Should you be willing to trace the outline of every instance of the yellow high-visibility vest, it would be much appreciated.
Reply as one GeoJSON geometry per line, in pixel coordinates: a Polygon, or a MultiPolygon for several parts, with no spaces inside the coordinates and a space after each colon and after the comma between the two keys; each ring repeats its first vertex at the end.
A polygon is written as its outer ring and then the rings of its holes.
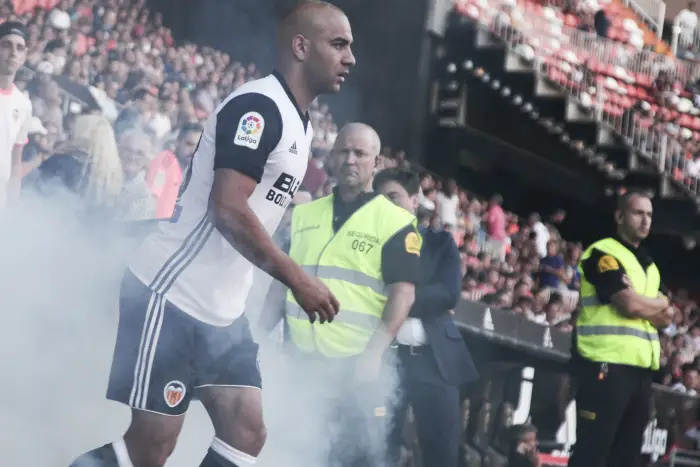
{"type": "Polygon", "coordinates": [[[660,285],[660,276],[657,266],[652,263],[645,271],[639,263],[633,252],[613,238],[606,238],[591,245],[584,253],[579,264],[579,271],[581,275],[581,285],[580,298],[581,310],[576,323],[577,347],[579,354],[592,361],[621,364],[658,370],[660,362],[660,346],[657,329],[646,319],[625,317],[611,305],[598,302],[595,288],[586,278],[581,266],[582,262],[589,258],[594,248],[614,259],[603,257],[596,267],[613,269],[621,265],[633,288],[638,294],[653,298],[658,296],[660,285]]]}
{"type": "MultiPolygon", "coordinates": [[[[318,353],[328,357],[344,357],[356,355],[362,352],[374,331],[378,328],[387,298],[386,288],[382,274],[382,249],[385,243],[400,231],[410,225],[416,226],[416,218],[409,212],[395,205],[380,194],[353,213],[337,232],[333,232],[333,195],[295,207],[292,217],[290,257],[302,267],[304,271],[319,278],[339,300],[340,310],[332,323],[321,324],[317,321],[312,324],[291,293],[287,292],[285,308],[289,336],[293,344],[302,351],[318,353]]],[[[420,254],[421,238],[417,232],[406,237],[405,241],[407,252],[420,254]]]]}

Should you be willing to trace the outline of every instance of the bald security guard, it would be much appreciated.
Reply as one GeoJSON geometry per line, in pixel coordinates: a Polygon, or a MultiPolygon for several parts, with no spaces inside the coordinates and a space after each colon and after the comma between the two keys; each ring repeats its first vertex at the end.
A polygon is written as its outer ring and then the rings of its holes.
{"type": "MultiPolygon", "coordinates": [[[[337,430],[331,443],[331,461],[343,466],[377,466],[384,460],[389,423],[386,397],[393,387],[383,379],[390,370],[384,366],[384,358],[414,302],[415,284],[418,280],[421,242],[414,215],[395,205],[385,197],[370,190],[381,145],[378,134],[368,125],[351,123],[340,130],[331,155],[337,168],[338,185],[331,195],[295,208],[292,216],[290,255],[307,272],[320,279],[340,301],[340,310],[332,322],[309,319],[289,292],[282,295],[284,303],[279,303],[279,292],[271,288],[270,297],[277,295],[277,303],[266,308],[284,309],[288,350],[302,363],[295,372],[296,381],[313,381],[312,385],[299,392],[307,394],[318,392],[329,395],[325,409],[318,406],[316,396],[307,399],[314,410],[302,410],[305,426],[310,425],[308,413],[324,409],[327,420],[318,420],[321,426],[335,425],[337,430]]],[[[334,428],[328,428],[316,435],[326,437],[334,428]]],[[[267,323],[268,330],[276,323],[274,319],[267,323]]],[[[302,394],[292,402],[299,406],[302,394]]]]}
{"type": "Polygon", "coordinates": [[[641,452],[643,432],[650,418],[652,373],[660,368],[660,348],[657,328],[663,328],[670,324],[674,311],[666,297],[661,292],[661,280],[657,267],[640,244],[649,234],[652,221],[652,204],[649,195],[637,192],[632,192],[620,197],[615,214],[617,234],[594,243],[582,255],[579,270],[581,274],[581,309],[577,319],[573,343],[571,369],[576,385],[577,428],[576,441],[568,467],[636,467],[642,465],[641,452]]]}

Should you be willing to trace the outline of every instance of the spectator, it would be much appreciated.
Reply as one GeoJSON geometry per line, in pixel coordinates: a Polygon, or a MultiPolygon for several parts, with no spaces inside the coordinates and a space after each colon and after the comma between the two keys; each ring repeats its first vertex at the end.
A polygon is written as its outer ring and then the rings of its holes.
{"type": "Polygon", "coordinates": [[[562,295],[558,293],[552,293],[548,301],[543,310],[547,324],[553,327],[567,320],[568,316],[562,316],[563,307],[564,303],[562,295]]]}
{"type": "MultiPolygon", "coordinates": [[[[682,311],[675,314],[673,321],[670,326],[669,326],[663,331],[666,336],[674,337],[677,334],[683,334],[687,332],[687,328],[684,324],[684,312],[682,311]]],[[[670,344],[670,338],[669,341],[670,344]]]]}
{"type": "Polygon", "coordinates": [[[498,284],[500,277],[498,270],[494,268],[492,268],[483,273],[484,281],[478,286],[478,290],[485,295],[496,293],[498,284]]]}
{"type": "Polygon", "coordinates": [[[36,83],[36,87],[37,93],[33,96],[32,103],[34,111],[34,115],[40,118],[43,123],[51,122],[59,128],[63,128],[63,113],[61,107],[62,100],[59,86],[55,81],[51,80],[44,81],[39,74],[36,83]]]}
{"type": "Polygon", "coordinates": [[[122,110],[115,123],[115,132],[118,135],[127,130],[139,127],[146,128],[148,124],[156,105],[155,94],[150,88],[140,88],[134,92],[132,103],[122,110]]]}
{"type": "Polygon", "coordinates": [[[547,244],[550,239],[549,229],[541,222],[540,214],[536,213],[532,213],[529,218],[528,225],[534,235],[528,238],[534,242],[536,251],[540,258],[547,256],[547,244]]]}
{"type": "MultiPolygon", "coordinates": [[[[668,71],[664,70],[660,70],[656,78],[652,83],[652,89],[655,99],[663,106],[670,105],[671,101],[677,96],[675,90],[678,86],[678,83],[674,82],[668,71]]],[[[656,114],[657,125],[666,130],[672,130],[674,129],[670,114],[664,111],[668,109],[664,109],[656,114]]]]}
{"type": "Polygon", "coordinates": [[[516,299],[522,297],[532,298],[531,285],[527,282],[526,278],[522,278],[515,286],[514,290],[514,294],[516,299]]]}
{"type": "Polygon", "coordinates": [[[437,201],[436,205],[437,213],[443,224],[447,224],[453,227],[457,225],[457,211],[459,200],[456,182],[454,179],[450,179],[446,184],[444,190],[437,193],[437,201]]]}
{"type": "Polygon", "coordinates": [[[687,45],[692,45],[694,41],[694,31],[698,24],[698,17],[696,11],[695,13],[696,2],[691,0],[688,3],[686,8],[682,9],[674,19],[673,25],[680,28],[680,45],[682,46],[687,45]]]}
{"type": "Polygon", "coordinates": [[[599,9],[595,14],[593,19],[594,27],[596,34],[600,37],[604,38],[608,38],[609,32],[611,26],[611,22],[603,9],[599,9]]]}
{"type": "Polygon", "coordinates": [[[673,348],[679,354],[680,364],[691,362],[695,358],[696,353],[692,345],[690,340],[687,335],[683,334],[676,334],[672,339],[673,348]]]}
{"type": "Polygon", "coordinates": [[[477,289],[477,281],[475,277],[468,275],[462,280],[462,288],[461,297],[466,300],[470,300],[475,301],[479,300],[483,294],[477,289]]]}
{"type": "Polygon", "coordinates": [[[44,51],[44,58],[52,65],[53,73],[58,75],[62,74],[66,63],[66,58],[67,54],[66,45],[62,39],[52,39],[46,45],[44,51]]]}
{"type": "Polygon", "coordinates": [[[539,324],[546,325],[548,324],[548,320],[547,315],[545,309],[540,307],[535,302],[533,309],[531,309],[529,313],[526,313],[526,317],[530,320],[539,324]]]}
{"type": "Polygon", "coordinates": [[[664,380],[663,384],[670,385],[674,384],[682,380],[682,363],[679,351],[673,351],[668,358],[666,366],[663,371],[664,375],[664,380]]]}
{"type": "Polygon", "coordinates": [[[698,369],[691,363],[686,363],[681,367],[682,375],[682,381],[675,383],[672,387],[673,390],[679,392],[692,396],[697,395],[698,383],[698,369]]]}
{"type": "Polygon", "coordinates": [[[540,260],[539,284],[541,289],[550,289],[557,290],[567,287],[566,265],[564,259],[559,253],[559,246],[557,240],[551,240],[547,242],[547,255],[540,260]]]}
{"type": "Polygon", "coordinates": [[[436,208],[437,200],[437,193],[435,189],[431,187],[427,187],[429,188],[422,189],[420,198],[419,199],[419,209],[426,212],[431,213],[435,212],[436,208]]]}
{"type": "Polygon", "coordinates": [[[564,221],[566,217],[566,212],[562,209],[558,209],[550,216],[549,221],[546,225],[550,234],[550,238],[556,239],[559,241],[564,241],[558,229],[564,221]]]}
{"type": "Polygon", "coordinates": [[[172,215],[182,178],[196,150],[202,130],[202,126],[198,124],[187,124],[179,132],[173,152],[165,150],[156,156],[150,164],[146,174],[146,181],[157,200],[156,217],[161,219],[168,218],[172,215]]]}
{"type": "Polygon", "coordinates": [[[537,429],[532,425],[513,425],[511,428],[512,435],[508,457],[508,467],[539,467],[542,465],[537,448],[537,429]]]}
{"type": "Polygon", "coordinates": [[[23,162],[24,184],[28,181],[27,176],[47,160],[53,153],[58,133],[57,128],[51,124],[44,126],[37,117],[32,117],[29,132],[29,141],[23,150],[23,162]]]}
{"type": "Polygon", "coordinates": [[[578,264],[582,251],[582,245],[578,244],[570,244],[567,250],[565,260],[565,272],[566,280],[565,282],[569,289],[573,291],[578,291],[580,287],[580,272],[578,269],[578,264]]]}
{"type": "Polygon", "coordinates": [[[482,221],[485,225],[489,239],[494,245],[498,258],[503,258],[505,254],[507,236],[506,233],[506,219],[505,214],[501,206],[503,202],[502,196],[498,194],[494,194],[489,201],[487,209],[482,221]]]}
{"type": "Polygon", "coordinates": [[[512,310],[517,313],[524,314],[522,315],[528,316],[532,314],[534,306],[534,302],[532,298],[527,296],[519,296],[518,298],[513,300],[513,306],[512,310]]]}
{"type": "Polygon", "coordinates": [[[115,210],[115,218],[124,221],[152,219],[156,216],[156,197],[151,190],[146,181],[146,171],[151,161],[152,155],[152,150],[149,136],[141,130],[135,129],[125,130],[120,136],[118,149],[124,176],[124,181],[121,192],[117,200],[115,210]]]}
{"type": "Polygon", "coordinates": [[[467,213],[465,220],[466,228],[472,232],[476,232],[480,228],[481,224],[481,203],[477,200],[472,200],[468,205],[468,209],[467,213]]]}
{"type": "Polygon", "coordinates": [[[418,226],[426,228],[429,228],[430,222],[430,214],[425,212],[421,213],[422,212],[418,212],[417,215],[417,220],[418,226]]]}
{"type": "Polygon", "coordinates": [[[687,338],[688,344],[694,355],[698,355],[700,352],[700,325],[695,325],[690,328],[687,338]]]}
{"type": "Polygon", "coordinates": [[[69,140],[56,148],[55,155],[51,157],[39,167],[40,176],[38,181],[41,189],[51,188],[57,183],[83,198],[87,205],[100,208],[112,206],[121,191],[123,183],[123,173],[113,130],[107,120],[102,116],[84,115],[75,119],[75,127],[69,140]]]}

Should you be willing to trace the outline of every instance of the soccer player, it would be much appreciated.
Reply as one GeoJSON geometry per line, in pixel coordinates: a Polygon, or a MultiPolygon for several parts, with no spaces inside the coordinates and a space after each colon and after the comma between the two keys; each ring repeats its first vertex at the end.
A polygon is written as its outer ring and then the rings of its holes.
{"type": "Polygon", "coordinates": [[[0,128],[4,129],[0,133],[0,211],[7,204],[16,200],[19,196],[22,174],[22,150],[27,141],[32,115],[32,107],[29,98],[18,89],[14,84],[16,73],[23,66],[27,56],[27,44],[28,32],[26,26],[16,21],[8,21],[0,25],[0,128]]]}
{"type": "Polygon", "coordinates": [[[195,395],[207,409],[215,429],[215,438],[200,467],[248,467],[254,464],[266,438],[261,402],[261,378],[257,362],[258,346],[253,342],[247,319],[242,314],[255,265],[288,286],[307,314],[330,322],[340,306],[325,284],[308,275],[273,243],[271,236],[305,175],[312,134],[307,108],[318,95],[338,91],[355,61],[350,47],[353,39],[348,19],[340,9],[323,2],[303,3],[282,21],[278,30],[276,71],[267,77],[246,84],[230,95],[207,122],[182,185],[173,218],[147,237],[123,279],[120,301],[120,320],[107,397],[132,407],[132,421],[123,438],[87,453],[73,463],[73,467],[162,467],[174,448],[190,401],[195,395]]]}

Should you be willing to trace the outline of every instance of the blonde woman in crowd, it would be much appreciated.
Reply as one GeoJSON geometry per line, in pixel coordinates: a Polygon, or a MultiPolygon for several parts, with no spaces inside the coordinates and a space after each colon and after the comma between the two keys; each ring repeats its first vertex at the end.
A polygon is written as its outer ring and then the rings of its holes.
{"type": "Polygon", "coordinates": [[[79,115],[75,120],[73,130],[66,141],[58,146],[54,156],[50,158],[39,167],[39,187],[43,192],[47,186],[57,184],[78,195],[92,207],[111,209],[122,190],[124,177],[114,132],[108,120],[104,117],[96,115],[79,115]]]}

